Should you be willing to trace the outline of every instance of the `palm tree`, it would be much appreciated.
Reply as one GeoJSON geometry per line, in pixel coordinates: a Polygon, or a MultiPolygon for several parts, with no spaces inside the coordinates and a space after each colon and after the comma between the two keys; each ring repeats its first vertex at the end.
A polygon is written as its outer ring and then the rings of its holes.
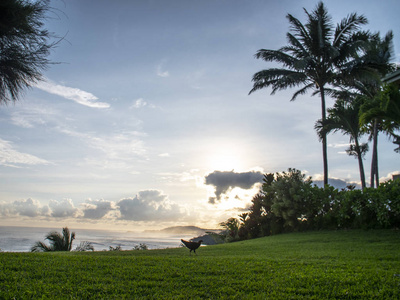
{"type": "MultiPolygon", "coordinates": [[[[380,120],[380,130],[384,132],[393,138],[395,144],[399,144],[400,136],[395,133],[395,131],[400,129],[400,95],[399,86],[394,83],[390,83],[392,84],[385,85],[375,98],[363,105],[361,109],[362,113],[360,119],[361,124],[369,123],[372,120],[380,120]]],[[[397,152],[400,152],[400,148],[394,150],[397,152]]]]}
{"type": "MultiPolygon", "coordinates": [[[[291,101],[295,100],[300,95],[304,95],[310,90],[314,91],[312,95],[320,94],[322,119],[326,120],[326,111],[325,96],[329,90],[328,85],[341,85],[348,76],[356,76],[355,71],[359,72],[363,69],[353,69],[353,59],[361,48],[368,35],[359,31],[361,25],[367,24],[367,20],[364,16],[353,13],[344,18],[335,28],[331,22],[331,18],[322,2],[319,2],[314,10],[310,13],[304,9],[307,16],[307,23],[303,24],[296,18],[290,14],[286,15],[291,26],[287,36],[289,44],[277,50],[260,49],[254,57],[270,62],[274,61],[282,64],[284,68],[270,68],[256,73],[253,77],[253,87],[249,94],[257,90],[272,86],[272,94],[279,90],[283,90],[292,87],[303,87],[293,94],[291,101]]],[[[327,138],[325,134],[321,137],[323,152],[324,184],[328,184],[327,138]]]]}
{"type": "Polygon", "coordinates": [[[363,156],[368,150],[368,144],[364,143],[360,144],[359,139],[363,134],[362,128],[360,126],[359,118],[360,112],[360,108],[362,104],[362,97],[358,97],[351,101],[347,101],[342,99],[337,100],[333,107],[333,108],[328,109],[328,115],[327,119],[317,121],[315,127],[320,137],[331,132],[341,131],[342,133],[350,136],[350,147],[345,151],[350,155],[355,156],[358,160],[361,183],[363,190],[366,186],[363,162],[363,156]]]}
{"type": "Polygon", "coordinates": [[[31,248],[31,252],[38,252],[61,251],[71,251],[72,247],[73,240],[75,239],[75,232],[70,233],[69,229],[66,227],[62,229],[62,234],[59,233],[55,231],[47,234],[45,239],[49,241],[51,245],[48,245],[40,241],[36,242],[36,244],[31,248]]]}
{"type": "Polygon", "coordinates": [[[239,221],[235,218],[231,217],[233,218],[230,218],[226,221],[225,222],[221,222],[219,225],[224,228],[227,234],[225,239],[229,241],[232,241],[238,239],[238,234],[240,226],[240,225],[239,221]]]}
{"type": "Polygon", "coordinates": [[[45,14],[50,10],[49,6],[50,0],[25,1],[17,0],[1,0],[0,36],[0,104],[18,100],[22,90],[33,85],[38,81],[42,79],[42,71],[45,70],[50,63],[47,57],[50,53],[50,51],[57,43],[49,42],[51,35],[48,31],[43,29],[45,14]]]}
{"type": "MultiPolygon", "coordinates": [[[[363,111],[363,115],[369,114],[368,111],[372,112],[380,107],[380,97],[382,82],[382,78],[388,73],[394,70],[394,65],[390,63],[390,60],[393,55],[392,43],[393,37],[392,31],[390,31],[381,39],[379,33],[373,34],[366,45],[364,54],[361,59],[361,64],[365,66],[369,66],[377,76],[371,76],[354,81],[354,87],[358,94],[362,95],[364,103],[361,109],[363,111]]],[[[363,122],[361,125],[367,125],[370,135],[370,140],[373,140],[371,167],[370,186],[374,188],[374,184],[379,187],[378,149],[378,137],[379,131],[382,131],[382,119],[377,117],[368,120],[362,116],[363,122]]]]}

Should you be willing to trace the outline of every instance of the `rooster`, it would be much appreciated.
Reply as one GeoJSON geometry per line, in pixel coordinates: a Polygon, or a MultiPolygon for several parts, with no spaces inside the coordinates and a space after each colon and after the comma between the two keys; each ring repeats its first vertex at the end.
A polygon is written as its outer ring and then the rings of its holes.
{"type": "Polygon", "coordinates": [[[197,255],[196,253],[196,249],[200,247],[200,246],[203,241],[201,240],[197,241],[199,242],[188,241],[181,239],[181,241],[189,250],[190,248],[190,255],[193,250],[196,255],[197,255]]]}

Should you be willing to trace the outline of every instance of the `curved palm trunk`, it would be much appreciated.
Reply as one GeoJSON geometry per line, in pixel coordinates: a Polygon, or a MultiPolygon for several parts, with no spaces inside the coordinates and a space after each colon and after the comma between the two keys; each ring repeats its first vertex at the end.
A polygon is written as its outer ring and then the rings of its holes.
{"type": "MultiPolygon", "coordinates": [[[[328,168],[327,149],[327,134],[323,132],[322,141],[323,159],[324,179],[324,186],[328,184],[328,168]]],[[[326,118],[326,111],[325,98],[324,87],[320,86],[321,103],[322,117],[322,121],[325,122],[326,118]]]]}

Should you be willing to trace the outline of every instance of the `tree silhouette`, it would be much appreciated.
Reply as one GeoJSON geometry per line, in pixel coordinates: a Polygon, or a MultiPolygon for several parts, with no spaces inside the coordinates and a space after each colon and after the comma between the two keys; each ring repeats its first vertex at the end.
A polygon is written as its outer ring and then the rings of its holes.
{"type": "Polygon", "coordinates": [[[328,109],[329,115],[327,119],[317,121],[315,127],[320,137],[321,137],[331,132],[341,131],[342,133],[350,136],[350,146],[346,151],[348,154],[354,156],[358,159],[360,176],[362,187],[364,190],[366,186],[363,162],[363,156],[368,150],[368,143],[360,144],[359,139],[363,132],[360,126],[359,118],[360,114],[360,108],[362,104],[362,98],[359,97],[351,101],[346,101],[342,99],[336,101],[333,108],[328,109]]]}
{"type": "MultiPolygon", "coordinates": [[[[364,69],[354,69],[354,59],[363,45],[363,41],[367,40],[368,34],[359,31],[361,25],[366,24],[367,20],[364,16],[353,13],[344,18],[335,28],[331,22],[331,17],[323,3],[319,2],[315,9],[310,13],[304,9],[307,16],[307,21],[304,25],[296,18],[290,14],[286,15],[290,25],[290,32],[287,33],[288,45],[276,50],[260,49],[254,57],[270,62],[277,62],[282,64],[283,68],[271,68],[255,73],[252,80],[254,84],[249,94],[267,87],[272,87],[272,95],[277,91],[293,87],[302,87],[293,94],[291,101],[295,100],[299,95],[303,95],[312,89],[313,95],[320,94],[322,119],[326,120],[326,111],[325,96],[332,91],[328,86],[342,86],[348,78],[356,76],[364,69]]],[[[328,184],[327,140],[325,134],[321,137],[323,152],[324,184],[328,184]]]]}
{"type": "Polygon", "coordinates": [[[51,62],[47,59],[51,49],[57,44],[50,41],[51,35],[48,31],[42,28],[44,24],[45,15],[49,10],[49,0],[39,0],[35,2],[26,0],[2,0],[0,4],[0,104],[18,100],[22,91],[42,79],[42,71],[46,69],[51,62]]]}
{"type": "Polygon", "coordinates": [[[374,111],[380,107],[380,103],[382,83],[382,77],[391,72],[394,71],[395,66],[389,62],[393,56],[393,48],[392,46],[393,34],[390,30],[382,39],[379,33],[376,33],[371,36],[365,48],[365,53],[361,59],[361,63],[372,67],[376,72],[376,76],[371,76],[354,81],[354,87],[359,95],[361,95],[364,103],[361,108],[363,112],[361,116],[362,121],[362,125],[367,126],[368,131],[370,134],[370,138],[373,142],[370,181],[370,186],[373,187],[375,183],[378,188],[379,184],[378,151],[378,135],[380,131],[384,131],[383,128],[382,119],[377,117],[369,119],[366,118],[370,112],[374,111]]]}
{"type": "MultiPolygon", "coordinates": [[[[360,122],[365,123],[371,122],[371,120],[377,119],[381,121],[381,130],[390,136],[394,139],[393,143],[400,145],[400,136],[394,132],[400,129],[400,95],[399,86],[395,83],[390,83],[392,84],[385,85],[380,93],[373,99],[365,104],[362,108],[362,112],[360,122]]],[[[394,150],[397,152],[400,152],[400,147],[394,150]]]]}
{"type": "Polygon", "coordinates": [[[59,233],[55,231],[47,234],[45,239],[49,241],[51,245],[48,245],[40,241],[36,242],[34,246],[31,248],[31,252],[38,252],[61,251],[71,251],[72,247],[73,240],[75,239],[75,232],[70,233],[69,229],[66,227],[62,229],[62,234],[59,233]]]}

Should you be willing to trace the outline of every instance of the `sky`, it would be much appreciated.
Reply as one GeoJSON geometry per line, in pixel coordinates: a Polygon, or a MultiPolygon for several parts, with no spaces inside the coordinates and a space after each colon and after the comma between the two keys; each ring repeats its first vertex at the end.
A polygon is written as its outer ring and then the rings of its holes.
{"type": "MultiPolygon", "coordinates": [[[[173,226],[195,225],[204,228],[217,228],[219,223],[244,211],[257,191],[263,174],[285,171],[289,168],[296,168],[316,180],[322,179],[322,147],[313,126],[321,115],[319,98],[305,95],[290,103],[294,88],[272,94],[268,88],[248,95],[252,87],[251,76],[261,70],[278,65],[253,58],[260,48],[277,49],[285,45],[289,25],[285,15],[289,13],[305,22],[304,8],[311,12],[318,1],[269,1],[208,0],[200,1],[174,0],[125,1],[51,0],[52,12],[46,20],[45,28],[63,38],[48,58],[55,63],[43,73],[45,80],[25,92],[20,101],[0,107],[0,226],[65,227],[138,231],[173,226]]],[[[353,11],[365,15],[370,23],[362,28],[383,34],[390,30],[394,32],[394,62],[400,63],[400,3],[396,0],[371,1],[325,0],[334,25],[353,11]]],[[[359,181],[358,161],[344,153],[350,138],[337,133],[328,136],[329,177],[343,184],[359,181]]],[[[399,154],[394,152],[395,145],[384,135],[379,135],[379,170],[382,181],[400,171],[399,154]]],[[[369,152],[363,161],[368,179],[371,158],[369,152]]],[[[327,107],[332,106],[333,100],[328,98],[327,107]]]]}

